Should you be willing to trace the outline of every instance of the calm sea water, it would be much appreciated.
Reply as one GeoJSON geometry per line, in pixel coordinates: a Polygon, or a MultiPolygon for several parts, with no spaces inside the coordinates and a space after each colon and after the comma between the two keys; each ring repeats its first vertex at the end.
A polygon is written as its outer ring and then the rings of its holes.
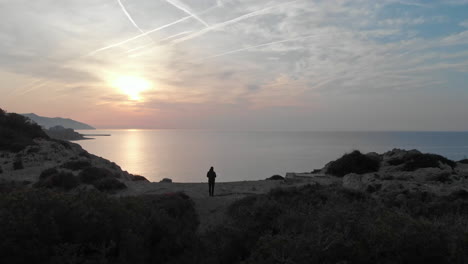
{"type": "Polygon", "coordinates": [[[305,131],[301,132],[257,131],[209,131],[187,130],[98,130],[94,131],[80,131],[80,133],[94,133],[111,134],[111,137],[97,137],[93,140],[77,141],[87,151],[115,162],[130,173],[142,175],[154,182],[166,177],[178,182],[197,182],[206,181],[206,173],[210,166],[214,166],[219,181],[234,181],[263,179],[276,174],[283,175],[287,172],[304,172],[323,167],[326,163],[339,157],[346,152],[358,149],[364,152],[384,152],[394,148],[417,149],[423,152],[437,153],[455,160],[466,158],[468,154],[468,132],[317,132],[305,131]]]}

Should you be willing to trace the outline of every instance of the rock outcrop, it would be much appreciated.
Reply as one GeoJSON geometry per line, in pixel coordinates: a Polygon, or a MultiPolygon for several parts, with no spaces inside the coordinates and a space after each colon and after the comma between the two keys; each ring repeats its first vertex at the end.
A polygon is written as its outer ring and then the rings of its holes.
{"type": "Polygon", "coordinates": [[[70,128],[65,128],[62,126],[55,126],[48,129],[44,129],[44,130],[48,136],[54,139],[67,140],[81,140],[86,139],[84,136],[70,128]]]}
{"type": "MultiPolygon", "coordinates": [[[[342,186],[347,189],[385,195],[385,193],[396,193],[426,192],[435,194],[448,193],[461,190],[468,190],[468,165],[461,163],[456,163],[441,156],[433,154],[425,154],[415,150],[407,150],[395,149],[379,155],[375,153],[369,153],[364,155],[380,160],[380,165],[377,171],[369,173],[349,173],[343,176],[342,181],[342,186]]],[[[398,199],[403,199],[403,193],[398,199]]],[[[326,171],[326,167],[321,171],[326,171]]]]}

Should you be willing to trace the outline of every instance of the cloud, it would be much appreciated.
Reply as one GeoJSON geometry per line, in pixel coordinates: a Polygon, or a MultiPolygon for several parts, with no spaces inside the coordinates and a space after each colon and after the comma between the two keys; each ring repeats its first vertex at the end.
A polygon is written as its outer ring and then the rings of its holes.
{"type": "MultiPolygon", "coordinates": [[[[461,8],[467,1],[415,1],[325,0],[315,1],[301,0],[288,2],[276,0],[177,1],[123,1],[85,0],[66,3],[50,0],[33,1],[8,1],[0,11],[4,23],[0,24],[0,71],[41,80],[36,82],[17,84],[14,94],[21,98],[37,96],[39,92],[69,100],[75,105],[73,95],[79,94],[95,105],[107,105],[102,109],[129,108],[133,110],[157,109],[180,118],[194,105],[205,114],[223,104],[233,107],[225,110],[228,116],[243,115],[250,110],[262,111],[262,117],[281,108],[296,109],[300,112],[312,106],[325,108],[336,100],[345,103],[364,95],[388,102],[389,98],[412,93],[421,95],[426,91],[442,91],[442,87],[460,88],[459,74],[466,73],[468,60],[465,50],[468,44],[467,21],[452,17],[450,11],[461,8]],[[137,75],[152,81],[154,89],[144,94],[144,101],[128,103],[125,96],[110,85],[112,79],[120,75],[137,75]],[[236,106],[243,108],[237,112],[233,110],[236,106]],[[433,11],[441,6],[439,13],[433,11]]],[[[413,107],[426,107],[421,103],[413,107]]]]}

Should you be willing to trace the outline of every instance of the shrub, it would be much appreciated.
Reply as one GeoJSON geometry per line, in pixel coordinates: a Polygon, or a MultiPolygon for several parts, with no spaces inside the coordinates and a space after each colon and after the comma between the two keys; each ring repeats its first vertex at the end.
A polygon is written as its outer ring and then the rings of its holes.
{"type": "Polygon", "coordinates": [[[202,263],[196,259],[200,243],[196,236],[198,221],[192,201],[179,193],[169,196],[150,196],[115,198],[95,192],[88,192],[76,194],[54,192],[42,189],[26,189],[24,190],[0,194],[0,263],[170,263],[202,263]]]}
{"type": "Polygon", "coordinates": [[[78,186],[79,185],[79,181],[76,176],[75,177],[72,173],[64,172],[58,172],[47,175],[45,178],[42,173],[40,179],[34,186],[38,188],[57,188],[62,189],[67,191],[72,189],[78,186]]]}
{"type": "Polygon", "coordinates": [[[337,176],[342,177],[347,174],[352,173],[362,174],[372,172],[378,171],[380,166],[380,162],[378,159],[371,157],[365,155],[356,150],[348,154],[343,155],[342,157],[337,160],[330,163],[327,169],[327,173],[337,176]]]}
{"type": "Polygon", "coordinates": [[[444,183],[449,182],[451,182],[450,176],[451,174],[447,172],[443,172],[445,173],[441,173],[436,175],[430,179],[428,180],[436,181],[444,183]]]}
{"type": "Polygon", "coordinates": [[[132,181],[149,181],[143,176],[138,175],[134,175],[131,177],[132,181]]]}
{"type": "Polygon", "coordinates": [[[81,170],[92,166],[90,162],[86,160],[78,160],[76,161],[69,161],[63,164],[61,167],[72,170],[76,171],[77,170],[81,170]]]}
{"type": "Polygon", "coordinates": [[[457,162],[464,164],[468,164],[468,159],[464,159],[457,162]]]}
{"type": "Polygon", "coordinates": [[[21,115],[13,113],[6,113],[4,110],[0,109],[0,150],[5,150],[9,151],[18,152],[22,150],[28,146],[36,144],[32,141],[37,138],[49,138],[45,133],[40,126],[36,124],[29,119],[21,115]]]}
{"type": "Polygon", "coordinates": [[[57,168],[53,167],[55,168],[50,168],[46,169],[43,171],[41,173],[39,178],[41,179],[45,179],[50,176],[54,174],[57,174],[58,172],[57,168]]]}
{"type": "Polygon", "coordinates": [[[23,164],[22,159],[16,159],[13,163],[13,169],[16,170],[24,169],[24,165],[23,164]]]}
{"type": "Polygon", "coordinates": [[[21,181],[9,181],[1,179],[0,182],[0,193],[7,193],[15,191],[22,190],[26,189],[26,187],[30,182],[25,181],[19,182],[21,181]]]}
{"type": "Polygon", "coordinates": [[[159,182],[162,183],[172,183],[172,179],[168,178],[164,178],[159,182]]]}
{"type": "Polygon", "coordinates": [[[2,166],[0,166],[0,174],[4,173],[3,172],[2,166]]]}
{"type": "Polygon", "coordinates": [[[303,188],[295,188],[287,190],[275,190],[266,195],[251,196],[235,203],[227,210],[233,221],[208,233],[204,239],[210,258],[206,262],[219,263],[395,263],[421,263],[425,262],[444,263],[466,262],[468,254],[465,249],[468,245],[466,224],[468,224],[468,210],[464,209],[468,201],[459,199],[455,201],[422,193],[408,194],[407,203],[397,203],[394,198],[388,198],[389,204],[377,201],[365,193],[345,190],[335,186],[330,187],[308,186],[303,188]]]}
{"type": "Polygon", "coordinates": [[[265,180],[284,180],[284,177],[283,177],[279,175],[274,175],[270,177],[265,180]]]}
{"type": "Polygon", "coordinates": [[[457,165],[455,162],[444,157],[439,155],[433,154],[428,154],[418,153],[420,154],[416,154],[408,155],[405,159],[403,169],[403,170],[408,171],[414,171],[421,168],[436,168],[440,167],[440,163],[445,164],[453,168],[457,165]]]}
{"type": "Polygon", "coordinates": [[[91,184],[99,190],[102,191],[110,191],[119,190],[127,188],[127,187],[125,184],[114,178],[106,177],[108,178],[103,178],[95,181],[91,184]]]}
{"type": "Polygon", "coordinates": [[[106,178],[113,178],[115,177],[113,173],[107,169],[94,167],[89,167],[80,172],[79,176],[80,180],[84,183],[91,184],[98,180],[106,178]]]}
{"type": "Polygon", "coordinates": [[[91,155],[87,152],[85,151],[83,151],[79,153],[79,156],[87,158],[91,158],[91,155]]]}

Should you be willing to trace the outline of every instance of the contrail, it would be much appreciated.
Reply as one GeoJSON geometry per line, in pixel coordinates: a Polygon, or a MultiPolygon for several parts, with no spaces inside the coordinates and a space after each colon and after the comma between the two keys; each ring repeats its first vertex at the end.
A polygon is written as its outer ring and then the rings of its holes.
{"type": "Polygon", "coordinates": [[[187,14],[191,16],[198,21],[207,27],[209,27],[209,25],[197,15],[190,11],[190,9],[185,5],[177,0],[166,0],[168,3],[181,10],[187,14]]]}
{"type": "Polygon", "coordinates": [[[256,45],[238,49],[229,51],[222,53],[203,58],[203,59],[200,60],[206,60],[231,54],[247,50],[261,47],[268,46],[281,43],[288,42],[305,39],[313,37],[320,36],[316,34],[313,35],[309,35],[295,38],[282,40],[256,45]]]}
{"type": "MultiPolygon", "coordinates": [[[[170,23],[151,30],[138,35],[120,42],[101,48],[98,49],[91,52],[87,55],[85,56],[91,56],[99,52],[115,47],[119,46],[132,41],[148,35],[155,32],[166,28],[194,17],[190,15],[170,23]]],[[[214,8],[219,7],[217,6],[213,6],[201,12],[200,14],[206,13],[207,12],[214,8]]]]}
{"type": "Polygon", "coordinates": [[[190,18],[192,18],[192,16],[187,16],[180,19],[165,25],[159,27],[149,31],[143,33],[133,37],[117,43],[98,49],[89,53],[88,56],[93,55],[99,52],[121,45],[140,38],[148,35],[152,33],[166,28],[176,24],[184,21],[190,18]]]}
{"type": "Polygon", "coordinates": [[[130,15],[125,7],[122,3],[121,0],[117,0],[117,1],[120,6],[122,10],[130,21],[135,27],[136,28],[142,33],[145,33],[137,24],[133,19],[131,15],[130,15]]]}
{"type": "Polygon", "coordinates": [[[49,81],[46,80],[41,83],[34,86],[28,88],[28,89],[21,92],[19,92],[13,96],[19,96],[24,95],[30,92],[32,92],[32,91],[42,87],[48,84],[49,81]]]}
{"type": "Polygon", "coordinates": [[[197,37],[205,34],[212,30],[236,23],[243,20],[260,15],[264,12],[284,5],[288,5],[298,1],[300,0],[294,0],[296,1],[292,1],[272,6],[264,8],[260,10],[254,11],[252,12],[227,21],[210,26],[192,34],[188,36],[173,41],[174,44],[180,43],[197,37]]]}
{"type": "MultiPolygon", "coordinates": [[[[167,40],[177,37],[181,35],[188,34],[194,31],[185,31],[169,36],[158,41],[160,43],[167,40]]],[[[136,54],[135,54],[128,56],[132,58],[134,57],[138,57],[149,52],[155,48],[153,47],[148,50],[140,52],[136,54]]],[[[149,45],[140,46],[140,47],[128,50],[126,53],[131,53],[138,50],[151,46],[153,46],[153,44],[149,44],[149,45]]]]}

